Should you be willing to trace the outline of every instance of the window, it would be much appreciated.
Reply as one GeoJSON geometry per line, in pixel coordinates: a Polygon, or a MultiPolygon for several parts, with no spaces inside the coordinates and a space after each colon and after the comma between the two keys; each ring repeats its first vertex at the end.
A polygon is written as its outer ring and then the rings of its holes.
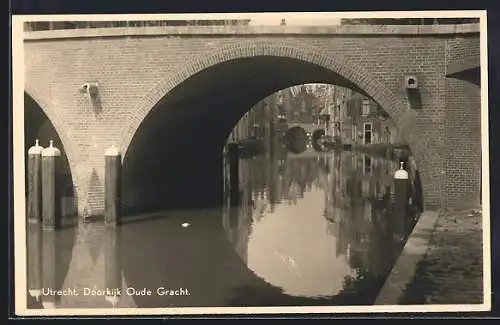
{"type": "Polygon", "coordinates": [[[372,142],[372,123],[370,122],[366,122],[368,123],[364,123],[364,144],[371,144],[372,142]]]}
{"type": "Polygon", "coordinates": [[[362,101],[362,115],[366,116],[370,114],[371,106],[370,100],[364,99],[362,101]]]}
{"type": "Polygon", "coordinates": [[[353,125],[352,128],[352,142],[355,143],[356,143],[357,133],[357,125],[353,125]]]}

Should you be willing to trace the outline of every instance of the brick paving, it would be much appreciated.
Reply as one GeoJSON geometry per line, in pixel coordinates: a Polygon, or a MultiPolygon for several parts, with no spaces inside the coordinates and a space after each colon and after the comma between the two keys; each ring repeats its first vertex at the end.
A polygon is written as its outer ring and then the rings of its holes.
{"type": "Polygon", "coordinates": [[[482,214],[480,209],[465,210],[442,213],[438,218],[424,257],[417,265],[416,272],[411,281],[405,288],[398,304],[483,304],[483,269],[482,224],[482,214]]]}

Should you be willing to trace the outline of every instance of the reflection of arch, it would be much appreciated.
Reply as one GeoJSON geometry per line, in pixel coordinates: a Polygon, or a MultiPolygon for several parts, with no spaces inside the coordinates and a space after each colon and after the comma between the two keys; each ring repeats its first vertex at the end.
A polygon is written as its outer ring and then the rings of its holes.
{"type": "MultiPolygon", "coordinates": [[[[63,169],[59,171],[63,177],[62,178],[63,191],[61,200],[71,198],[71,203],[62,200],[61,204],[66,207],[62,209],[64,214],[66,212],[73,217],[77,210],[77,196],[74,179],[74,175],[71,160],[73,156],[68,151],[68,145],[71,143],[67,137],[62,120],[53,110],[49,108],[47,100],[34,88],[28,86],[25,90],[24,95],[24,142],[26,147],[24,151],[25,159],[27,159],[27,150],[34,144],[39,132],[43,132],[47,133],[47,138],[39,138],[40,144],[44,147],[48,146],[49,140],[53,140],[55,146],[61,150],[62,156],[62,165],[63,169]]],[[[27,176],[25,180],[27,183],[27,176]]]]}
{"type": "MultiPolygon", "coordinates": [[[[266,57],[280,58],[294,60],[300,63],[308,64],[331,74],[330,78],[341,78],[346,86],[369,96],[385,109],[401,130],[405,130],[402,136],[411,149],[419,165],[424,184],[431,184],[433,170],[421,162],[430,160],[430,156],[426,151],[425,139],[420,135],[418,130],[415,126],[413,112],[406,109],[407,105],[385,86],[382,82],[359,66],[354,64],[339,56],[332,56],[316,48],[300,48],[291,46],[284,43],[274,43],[263,41],[252,41],[222,48],[209,55],[205,55],[187,63],[184,67],[158,84],[131,113],[128,117],[128,121],[123,129],[121,146],[124,159],[131,143],[141,124],[152,109],[169,93],[185,82],[191,79],[194,75],[229,61],[244,59],[254,59],[266,57]]],[[[312,80],[296,80],[300,82],[312,82],[312,80]]],[[[314,82],[322,82],[326,80],[314,80],[314,82]]]]}
{"type": "MultiPolygon", "coordinates": [[[[239,255],[227,237],[227,231],[220,220],[221,216],[218,211],[213,211],[202,218],[192,217],[188,214],[172,215],[135,224],[126,224],[120,228],[122,238],[128,238],[123,241],[122,252],[122,263],[124,280],[128,286],[136,288],[186,288],[193,294],[177,296],[161,296],[154,294],[134,297],[135,305],[140,308],[193,307],[201,306],[208,307],[275,306],[317,305],[326,306],[345,304],[350,294],[356,299],[355,303],[362,303],[358,299],[369,300],[373,298],[359,290],[339,296],[310,298],[290,296],[284,293],[282,288],[273,285],[256,275],[239,255]],[[192,226],[186,229],[178,225],[187,219],[191,220],[192,226]],[[146,235],[149,240],[144,240],[146,235]]],[[[363,288],[367,293],[375,292],[369,284],[363,288]]]]}

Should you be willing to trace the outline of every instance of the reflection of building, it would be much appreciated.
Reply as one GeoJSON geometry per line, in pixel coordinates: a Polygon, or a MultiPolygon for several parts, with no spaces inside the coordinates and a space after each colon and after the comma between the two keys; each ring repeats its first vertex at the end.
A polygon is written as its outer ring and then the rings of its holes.
{"type": "Polygon", "coordinates": [[[329,231],[337,238],[337,255],[347,255],[352,267],[361,267],[365,269],[381,269],[384,263],[373,263],[374,243],[380,244],[384,241],[378,237],[383,236],[378,233],[386,228],[375,225],[385,217],[380,217],[383,209],[388,207],[389,201],[385,203],[377,203],[390,196],[393,185],[392,173],[396,167],[396,163],[382,159],[374,158],[362,153],[350,152],[335,152],[326,157],[328,167],[321,177],[321,186],[325,189],[326,203],[325,216],[329,221],[329,231]]]}
{"type": "Polygon", "coordinates": [[[386,225],[390,215],[390,201],[393,190],[393,174],[397,167],[397,162],[370,156],[366,154],[353,151],[337,151],[312,155],[302,154],[281,156],[275,150],[251,159],[240,159],[240,182],[241,200],[239,208],[225,216],[235,222],[224,222],[230,239],[241,258],[246,259],[246,248],[252,229],[252,224],[259,222],[269,214],[274,212],[274,207],[280,203],[294,205],[303,197],[305,192],[315,184],[324,190],[326,203],[324,213],[328,223],[328,232],[335,236],[337,255],[346,257],[352,267],[374,274],[380,274],[386,271],[387,260],[390,256],[390,246],[392,238],[391,228],[386,225]]]}

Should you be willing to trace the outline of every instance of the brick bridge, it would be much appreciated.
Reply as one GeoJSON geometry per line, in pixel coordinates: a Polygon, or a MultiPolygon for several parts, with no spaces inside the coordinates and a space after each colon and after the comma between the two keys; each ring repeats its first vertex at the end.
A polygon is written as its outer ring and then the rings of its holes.
{"type": "Polygon", "coordinates": [[[279,26],[269,27],[150,27],[38,31],[24,33],[25,93],[25,128],[27,149],[37,137],[45,147],[51,137],[63,152],[68,172],[80,215],[93,215],[103,213],[104,153],[111,144],[120,147],[123,160],[123,204],[126,211],[142,208],[156,208],[163,204],[177,207],[216,204],[222,197],[215,189],[222,188],[221,147],[234,125],[253,104],[280,89],[303,83],[329,83],[347,87],[367,95],[380,104],[394,120],[416,159],[421,178],[426,208],[451,206],[465,199],[479,200],[481,176],[480,87],[479,82],[480,42],[479,24],[463,25],[391,26],[340,26],[318,27],[279,26]],[[84,83],[99,83],[91,95],[80,90],[84,83]],[[408,76],[416,77],[418,89],[408,90],[406,84],[408,76]]]}

